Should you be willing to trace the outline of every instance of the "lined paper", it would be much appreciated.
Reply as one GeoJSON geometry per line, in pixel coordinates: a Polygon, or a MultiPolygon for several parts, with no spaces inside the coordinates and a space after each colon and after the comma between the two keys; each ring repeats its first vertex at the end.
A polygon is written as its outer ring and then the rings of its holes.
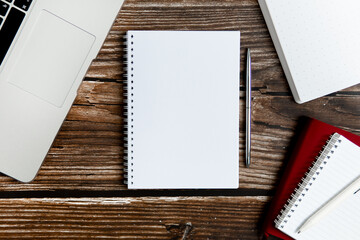
{"type": "Polygon", "coordinates": [[[359,217],[360,211],[360,193],[354,194],[341,203],[331,212],[309,229],[299,234],[297,232],[298,228],[315,212],[328,201],[360,176],[360,148],[356,145],[338,133],[335,137],[337,141],[329,150],[328,154],[322,158],[317,159],[322,162],[317,168],[314,164],[313,170],[314,174],[310,181],[306,184],[300,194],[293,202],[288,205],[288,209],[282,217],[282,221],[277,223],[277,228],[295,239],[307,239],[311,240],[322,239],[357,239],[360,234],[360,221],[359,217]]]}

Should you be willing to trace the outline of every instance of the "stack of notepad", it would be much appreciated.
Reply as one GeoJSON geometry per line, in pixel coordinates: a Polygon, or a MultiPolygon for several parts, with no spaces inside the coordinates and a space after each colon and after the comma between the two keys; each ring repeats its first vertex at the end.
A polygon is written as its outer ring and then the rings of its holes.
{"type": "Polygon", "coordinates": [[[358,215],[360,214],[360,193],[354,194],[341,203],[327,215],[326,215],[316,224],[300,234],[298,232],[299,227],[311,216],[326,203],[335,196],[356,179],[360,176],[360,136],[355,135],[340,129],[313,119],[308,122],[303,132],[294,151],[292,158],[289,162],[275,196],[265,222],[264,229],[266,236],[272,235],[285,239],[306,239],[310,240],[321,239],[357,239],[360,234],[358,215]]]}

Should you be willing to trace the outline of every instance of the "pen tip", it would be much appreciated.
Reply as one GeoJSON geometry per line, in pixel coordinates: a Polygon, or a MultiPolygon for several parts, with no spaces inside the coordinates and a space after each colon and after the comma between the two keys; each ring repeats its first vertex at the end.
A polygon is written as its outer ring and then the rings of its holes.
{"type": "Polygon", "coordinates": [[[251,159],[247,158],[245,164],[247,169],[248,168],[250,167],[250,160],[251,159]]]}

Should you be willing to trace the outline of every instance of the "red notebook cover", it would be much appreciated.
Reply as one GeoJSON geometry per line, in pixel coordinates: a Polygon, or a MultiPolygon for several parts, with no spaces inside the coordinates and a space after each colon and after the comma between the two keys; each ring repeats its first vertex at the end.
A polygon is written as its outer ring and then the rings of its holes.
{"type": "Polygon", "coordinates": [[[308,119],[307,122],[300,135],[294,150],[284,172],[279,185],[278,185],[276,193],[273,199],[263,225],[264,233],[266,237],[273,236],[287,240],[294,239],[275,228],[275,224],[274,221],[300,182],[303,176],[305,175],[309,168],[316,159],[326,142],[330,137],[330,136],[336,132],[342,135],[354,143],[360,146],[360,136],[351,133],[333,126],[314,119],[308,119]]]}

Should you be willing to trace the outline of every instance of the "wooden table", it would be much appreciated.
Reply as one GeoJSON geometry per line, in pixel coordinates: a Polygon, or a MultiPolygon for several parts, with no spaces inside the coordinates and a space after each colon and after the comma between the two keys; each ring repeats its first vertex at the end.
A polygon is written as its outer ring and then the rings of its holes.
{"type": "Polygon", "coordinates": [[[91,67],[81,87],[79,95],[50,151],[48,156],[35,181],[29,184],[22,184],[0,175],[0,238],[56,239],[65,237],[75,239],[96,237],[132,239],[259,239],[261,234],[259,230],[265,213],[293,146],[300,116],[311,116],[360,135],[360,85],[330,95],[305,104],[299,105],[294,102],[258,4],[255,0],[127,0],[98,57],[91,67]],[[241,81],[240,188],[236,190],[140,191],[129,191],[123,183],[123,117],[122,81],[123,55],[122,37],[129,29],[136,30],[242,30],[241,68],[243,73],[245,61],[245,48],[251,47],[253,55],[253,162],[250,170],[244,167],[245,82],[241,81]]]}

